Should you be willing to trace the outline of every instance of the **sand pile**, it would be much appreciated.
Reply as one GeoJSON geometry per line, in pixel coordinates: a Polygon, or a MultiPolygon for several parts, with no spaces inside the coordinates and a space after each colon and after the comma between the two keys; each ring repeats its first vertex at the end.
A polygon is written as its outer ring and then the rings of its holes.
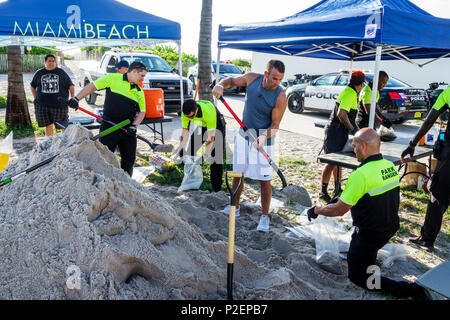
{"type": "MultiPolygon", "coordinates": [[[[89,140],[92,135],[89,131],[78,126],[70,126],[64,133],[48,139],[20,158],[1,173],[2,180],[55,154],[60,153],[51,163],[16,180],[0,189],[0,299],[226,299],[226,266],[228,217],[219,212],[228,202],[228,195],[223,192],[215,193],[200,191],[177,194],[177,187],[145,187],[134,181],[120,168],[115,155],[100,143],[89,140]]],[[[236,299],[342,299],[355,297],[343,290],[348,284],[345,274],[338,275],[327,272],[319,267],[315,261],[314,241],[308,239],[294,240],[285,237],[285,222],[279,217],[273,217],[271,232],[266,234],[255,231],[259,216],[255,209],[242,205],[241,214],[236,223],[236,248],[234,272],[234,294],[236,299]]]]}

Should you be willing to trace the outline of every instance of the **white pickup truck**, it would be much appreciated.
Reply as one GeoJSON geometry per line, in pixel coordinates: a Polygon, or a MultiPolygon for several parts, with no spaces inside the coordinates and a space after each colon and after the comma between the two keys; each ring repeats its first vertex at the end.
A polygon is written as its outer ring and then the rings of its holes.
{"type": "MultiPolygon", "coordinates": [[[[109,51],[104,53],[101,61],[94,66],[80,66],[79,85],[83,87],[108,73],[116,73],[115,66],[119,61],[124,60],[128,62],[137,61],[141,62],[147,66],[148,71],[143,84],[143,88],[161,88],[164,92],[165,113],[174,112],[181,113],[180,78],[176,69],[172,69],[166,61],[159,56],[147,53],[137,52],[109,51]]],[[[184,100],[193,98],[193,83],[188,79],[183,76],[183,92],[184,100]]],[[[98,91],[86,97],[86,102],[90,104],[94,104],[98,95],[102,95],[102,91],[98,91]]]]}

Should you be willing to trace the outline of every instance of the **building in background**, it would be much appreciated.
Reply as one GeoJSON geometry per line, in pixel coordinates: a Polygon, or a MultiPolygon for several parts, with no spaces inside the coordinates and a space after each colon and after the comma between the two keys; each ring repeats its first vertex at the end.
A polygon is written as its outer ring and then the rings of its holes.
{"type": "MultiPolygon", "coordinates": [[[[428,87],[431,82],[445,82],[450,84],[450,75],[448,71],[450,68],[450,58],[443,58],[428,64],[421,68],[416,65],[404,61],[396,60],[389,61],[383,60],[380,63],[380,70],[384,70],[391,76],[398,78],[412,86],[425,89],[428,87]]],[[[286,67],[285,80],[295,78],[294,74],[323,74],[338,71],[341,69],[349,69],[351,65],[350,61],[296,57],[253,52],[252,55],[252,71],[260,73],[264,72],[268,60],[273,59],[277,59],[283,61],[286,67]]],[[[353,62],[352,69],[360,69],[373,71],[375,63],[374,61],[364,61],[360,62],[353,62]]],[[[420,59],[415,61],[420,64],[425,63],[431,59],[420,59]]]]}

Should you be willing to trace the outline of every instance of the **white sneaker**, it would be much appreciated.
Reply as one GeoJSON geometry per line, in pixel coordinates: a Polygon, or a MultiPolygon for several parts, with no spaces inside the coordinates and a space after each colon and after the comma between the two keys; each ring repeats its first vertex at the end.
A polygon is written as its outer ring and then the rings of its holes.
{"type": "Polygon", "coordinates": [[[269,231],[269,227],[270,219],[268,215],[264,215],[264,214],[260,216],[260,220],[256,230],[260,231],[267,232],[269,231]]]}
{"type": "MultiPolygon", "coordinates": [[[[230,210],[230,206],[228,204],[228,206],[224,208],[221,212],[226,213],[224,214],[229,215],[230,210]]],[[[240,214],[240,210],[239,207],[238,208],[237,207],[235,211],[235,215],[237,218],[240,214]]]]}

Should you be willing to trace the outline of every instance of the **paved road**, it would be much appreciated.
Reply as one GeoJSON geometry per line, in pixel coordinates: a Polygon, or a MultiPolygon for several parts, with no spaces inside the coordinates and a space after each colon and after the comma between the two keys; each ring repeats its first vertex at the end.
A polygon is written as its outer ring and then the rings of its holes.
{"type": "MultiPolygon", "coordinates": [[[[315,126],[314,122],[328,122],[329,114],[310,111],[306,111],[301,114],[294,114],[287,109],[283,117],[280,127],[281,129],[321,139],[324,137],[324,130],[315,126]]],[[[418,129],[419,126],[409,121],[401,125],[393,125],[397,138],[394,142],[406,145],[418,129]]],[[[226,95],[224,98],[236,114],[242,119],[242,115],[245,98],[241,95],[226,95]]],[[[219,100],[218,104],[219,110],[227,117],[233,118],[224,105],[219,100]]]]}
{"type": "MultiPolygon", "coordinates": [[[[315,127],[314,122],[327,122],[329,115],[322,113],[307,111],[301,114],[294,114],[287,109],[281,123],[281,129],[321,139],[323,139],[324,134],[322,128],[315,127]]],[[[394,129],[397,135],[396,143],[407,144],[408,142],[418,129],[418,125],[410,121],[400,125],[394,125],[394,129]]],[[[164,124],[165,139],[170,140],[178,140],[181,126],[181,118],[175,114],[167,114],[174,117],[172,122],[164,124]]],[[[244,95],[225,95],[225,99],[236,114],[242,119],[242,115],[245,99],[244,95]]],[[[0,94],[4,96],[7,92],[7,74],[0,74],[0,94]]],[[[32,74],[24,74],[24,80],[26,93],[28,98],[32,98],[29,84],[32,78],[32,74]]],[[[230,113],[222,103],[218,100],[218,107],[227,119],[227,122],[234,121],[230,113]]],[[[101,107],[104,100],[102,96],[97,98],[96,106],[90,105],[89,107],[84,101],[82,105],[91,110],[101,107]]],[[[76,93],[82,88],[77,86],[76,78],[77,74],[77,70],[73,68],[71,75],[76,86],[76,93]]],[[[146,126],[142,126],[138,129],[149,131],[146,126]]],[[[228,138],[234,136],[229,133],[228,138]]],[[[70,69],[65,69],[70,73],[70,69]]]]}

